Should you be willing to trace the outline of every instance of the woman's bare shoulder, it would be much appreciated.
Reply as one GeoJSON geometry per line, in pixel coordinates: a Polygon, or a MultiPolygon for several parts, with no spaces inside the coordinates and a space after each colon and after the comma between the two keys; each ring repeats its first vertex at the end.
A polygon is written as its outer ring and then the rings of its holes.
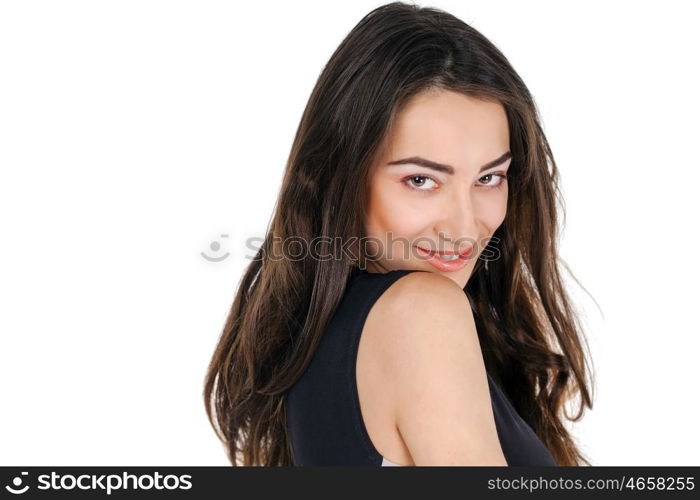
{"type": "Polygon", "coordinates": [[[375,328],[385,336],[395,336],[404,337],[402,333],[407,325],[423,323],[431,329],[438,329],[446,323],[462,322],[473,323],[470,305],[465,292],[453,280],[435,273],[424,271],[417,271],[402,276],[388,287],[372,306],[368,320],[371,328],[375,328]]]}
{"type": "Polygon", "coordinates": [[[401,277],[386,290],[372,308],[365,327],[365,333],[374,339],[375,359],[383,368],[384,384],[397,427],[416,464],[455,465],[505,465],[505,460],[498,440],[482,354],[469,301],[463,289],[448,277],[429,272],[413,272],[401,277]]]}
{"type": "Polygon", "coordinates": [[[446,299],[458,303],[468,303],[465,293],[452,279],[436,273],[425,271],[416,271],[404,275],[389,287],[377,302],[381,308],[409,308],[420,302],[424,303],[431,300],[437,301],[446,299]]]}

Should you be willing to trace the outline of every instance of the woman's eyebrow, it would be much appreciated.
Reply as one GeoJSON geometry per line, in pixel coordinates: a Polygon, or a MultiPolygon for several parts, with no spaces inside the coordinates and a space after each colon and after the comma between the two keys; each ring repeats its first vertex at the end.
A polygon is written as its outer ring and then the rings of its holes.
{"type": "MultiPolygon", "coordinates": [[[[410,164],[414,164],[452,175],[456,172],[452,166],[435,162],[419,156],[414,156],[407,158],[388,162],[387,165],[410,164]]],[[[498,158],[487,163],[480,167],[479,172],[495,167],[503,163],[512,157],[511,151],[508,151],[498,158]]]]}

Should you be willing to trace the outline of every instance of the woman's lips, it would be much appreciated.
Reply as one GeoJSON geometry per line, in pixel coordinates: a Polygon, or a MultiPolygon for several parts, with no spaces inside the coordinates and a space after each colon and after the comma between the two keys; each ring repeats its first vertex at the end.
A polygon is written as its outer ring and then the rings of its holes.
{"type": "Polygon", "coordinates": [[[473,251],[473,247],[461,252],[449,251],[432,251],[416,246],[416,248],[421,256],[426,257],[426,261],[434,267],[441,271],[452,272],[462,269],[467,263],[469,257],[473,251]],[[457,257],[450,260],[447,260],[441,257],[446,255],[457,255],[457,257]]]}
{"type": "Polygon", "coordinates": [[[450,251],[428,250],[418,246],[415,247],[423,251],[424,253],[434,255],[434,254],[443,255],[457,255],[461,258],[468,258],[473,251],[473,247],[470,247],[460,252],[450,251]]]}

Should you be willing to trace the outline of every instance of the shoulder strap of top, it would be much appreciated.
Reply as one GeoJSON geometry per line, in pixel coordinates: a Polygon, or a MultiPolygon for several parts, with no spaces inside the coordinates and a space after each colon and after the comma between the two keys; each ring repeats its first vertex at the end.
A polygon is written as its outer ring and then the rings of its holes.
{"type": "Polygon", "coordinates": [[[362,417],[356,381],[356,364],[360,338],[370,310],[382,294],[394,283],[400,278],[414,270],[391,270],[386,273],[371,273],[364,270],[360,270],[353,274],[343,299],[339,305],[335,318],[349,336],[345,341],[349,347],[347,351],[347,357],[343,365],[345,369],[346,385],[352,407],[352,419],[355,427],[355,431],[367,453],[375,464],[381,464],[383,458],[371,441],[362,417]]]}
{"type": "Polygon", "coordinates": [[[343,296],[332,318],[306,371],[289,391],[285,403],[288,424],[295,464],[303,465],[380,465],[383,458],[372,443],[362,418],[356,382],[356,362],[361,334],[368,314],[376,300],[397,280],[413,270],[395,270],[382,274],[355,269],[351,275],[343,296]]]}

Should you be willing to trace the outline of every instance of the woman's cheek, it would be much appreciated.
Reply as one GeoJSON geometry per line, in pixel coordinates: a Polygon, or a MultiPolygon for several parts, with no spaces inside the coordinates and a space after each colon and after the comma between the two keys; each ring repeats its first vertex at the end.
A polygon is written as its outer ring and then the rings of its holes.
{"type": "Polygon", "coordinates": [[[479,218],[489,233],[493,233],[502,223],[504,221],[507,209],[507,196],[494,196],[483,199],[479,204],[479,218]]]}
{"type": "Polygon", "coordinates": [[[402,237],[410,238],[416,235],[424,233],[426,228],[430,226],[430,221],[433,216],[432,203],[427,199],[415,199],[419,196],[408,193],[397,192],[392,190],[390,194],[382,198],[381,209],[381,225],[385,232],[391,231],[394,237],[402,237]]]}

